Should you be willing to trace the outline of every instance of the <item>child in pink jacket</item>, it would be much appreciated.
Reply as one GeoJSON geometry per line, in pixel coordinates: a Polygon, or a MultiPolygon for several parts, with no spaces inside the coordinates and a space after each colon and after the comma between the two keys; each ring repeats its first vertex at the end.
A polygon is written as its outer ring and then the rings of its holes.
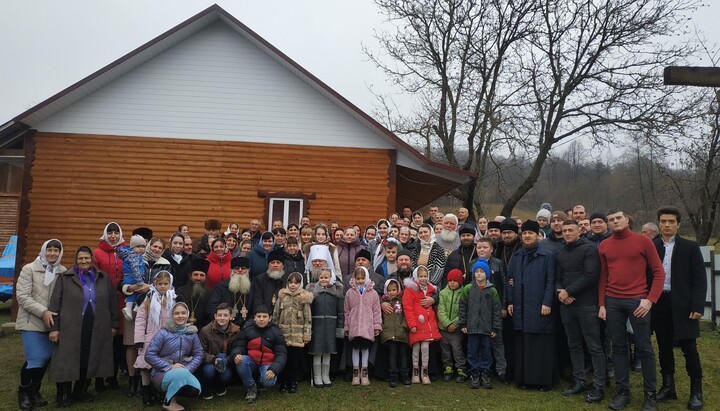
{"type": "Polygon", "coordinates": [[[380,303],[377,292],[373,289],[374,283],[370,280],[368,270],[363,267],[357,267],[353,273],[350,283],[350,288],[346,294],[344,303],[345,321],[344,330],[352,345],[353,378],[352,385],[369,385],[368,370],[368,364],[369,348],[382,330],[382,317],[380,303]]]}

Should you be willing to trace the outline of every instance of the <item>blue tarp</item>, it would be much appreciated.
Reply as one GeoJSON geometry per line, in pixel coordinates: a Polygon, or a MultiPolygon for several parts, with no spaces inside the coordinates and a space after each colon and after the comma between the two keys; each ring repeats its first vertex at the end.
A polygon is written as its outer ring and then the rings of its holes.
{"type": "Polygon", "coordinates": [[[0,281],[10,283],[4,284],[0,284],[0,301],[4,302],[11,298],[13,294],[13,286],[12,281],[14,277],[15,266],[17,246],[17,235],[12,235],[0,258],[0,281]]]}

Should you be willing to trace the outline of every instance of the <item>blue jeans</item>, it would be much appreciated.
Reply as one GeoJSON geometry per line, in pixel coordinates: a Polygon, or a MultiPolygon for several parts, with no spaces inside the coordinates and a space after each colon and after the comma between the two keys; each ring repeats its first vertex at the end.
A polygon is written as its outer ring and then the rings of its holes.
{"type": "Polygon", "coordinates": [[[656,392],[656,370],[655,357],[650,337],[651,331],[651,313],[642,318],[636,317],[633,313],[640,303],[640,298],[615,298],[606,296],[605,300],[606,314],[606,326],[611,338],[617,390],[629,393],[629,363],[627,333],[626,323],[628,318],[634,330],[635,346],[636,350],[635,355],[640,358],[642,368],[644,392],[656,392]]]}
{"type": "Polygon", "coordinates": [[[489,335],[479,334],[467,334],[467,364],[468,362],[470,372],[481,371],[485,371],[489,370],[492,363],[492,340],[489,335]]]}
{"type": "Polygon", "coordinates": [[[257,365],[252,358],[247,355],[243,355],[241,363],[236,365],[236,369],[245,386],[250,386],[256,382],[255,376],[258,376],[257,381],[265,387],[269,388],[274,386],[277,380],[277,374],[270,380],[265,380],[265,375],[271,364],[257,365]]]}
{"type": "Polygon", "coordinates": [[[202,367],[202,375],[205,381],[212,382],[217,378],[220,382],[226,383],[231,380],[232,374],[232,369],[227,367],[223,373],[218,372],[213,364],[204,364],[202,367]]]}

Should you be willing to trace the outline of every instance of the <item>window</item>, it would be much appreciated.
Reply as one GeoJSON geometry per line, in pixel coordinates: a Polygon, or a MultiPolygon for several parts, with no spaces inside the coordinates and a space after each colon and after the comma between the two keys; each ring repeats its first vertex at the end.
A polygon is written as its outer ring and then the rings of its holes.
{"type": "Polygon", "coordinates": [[[270,197],[269,200],[269,205],[267,227],[272,227],[272,221],[281,220],[284,228],[291,222],[299,223],[301,219],[304,208],[304,199],[294,198],[270,197]]]}

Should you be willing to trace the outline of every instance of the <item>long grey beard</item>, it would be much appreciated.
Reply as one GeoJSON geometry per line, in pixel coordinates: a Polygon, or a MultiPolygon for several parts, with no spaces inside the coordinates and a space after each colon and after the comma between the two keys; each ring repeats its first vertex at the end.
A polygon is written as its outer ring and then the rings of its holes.
{"type": "Polygon", "coordinates": [[[228,288],[233,293],[237,293],[246,294],[250,291],[251,283],[249,277],[246,275],[239,274],[235,274],[230,277],[228,288]]]}
{"type": "Polygon", "coordinates": [[[440,234],[441,239],[446,242],[453,242],[458,234],[455,231],[443,229],[441,233],[440,234]]]}
{"type": "Polygon", "coordinates": [[[195,300],[199,299],[203,297],[207,291],[203,283],[194,283],[192,289],[192,298],[195,300]]]}

